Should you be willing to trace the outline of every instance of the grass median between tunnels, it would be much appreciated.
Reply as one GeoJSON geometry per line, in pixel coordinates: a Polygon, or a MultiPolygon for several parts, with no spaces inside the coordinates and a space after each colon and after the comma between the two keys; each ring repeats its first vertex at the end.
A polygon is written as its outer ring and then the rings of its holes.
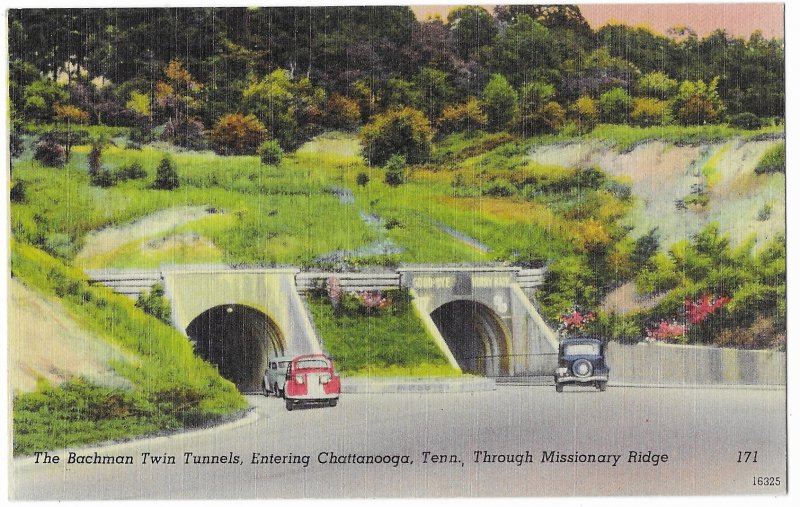
{"type": "Polygon", "coordinates": [[[346,294],[338,305],[332,304],[329,298],[316,294],[308,294],[307,301],[318,332],[328,352],[333,358],[337,370],[345,376],[357,377],[426,377],[459,376],[460,372],[451,366],[414,311],[407,291],[385,291],[385,299],[391,302],[383,309],[366,309],[357,302],[357,296],[346,294]]]}
{"type": "Polygon", "coordinates": [[[82,326],[137,357],[137,361],[113,361],[110,366],[133,385],[132,389],[112,388],[95,385],[83,378],[74,378],[59,386],[42,380],[35,392],[16,395],[13,400],[14,455],[18,455],[115,439],[121,439],[159,431],[199,426],[244,409],[247,403],[233,384],[220,376],[213,366],[194,355],[190,342],[176,330],[135,308],[132,301],[107,289],[88,285],[85,276],[38,249],[12,241],[11,256],[12,276],[45,296],[58,298],[74,319],[82,326]]]}

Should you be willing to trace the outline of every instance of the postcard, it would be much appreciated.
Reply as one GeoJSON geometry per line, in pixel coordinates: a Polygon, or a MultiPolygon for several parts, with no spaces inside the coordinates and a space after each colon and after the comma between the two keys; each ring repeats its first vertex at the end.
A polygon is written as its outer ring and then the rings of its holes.
{"type": "Polygon", "coordinates": [[[12,8],[7,13],[8,131],[8,481],[11,500],[331,499],[335,498],[787,495],[786,72],[783,4],[760,3],[528,5],[382,5],[12,8]]]}

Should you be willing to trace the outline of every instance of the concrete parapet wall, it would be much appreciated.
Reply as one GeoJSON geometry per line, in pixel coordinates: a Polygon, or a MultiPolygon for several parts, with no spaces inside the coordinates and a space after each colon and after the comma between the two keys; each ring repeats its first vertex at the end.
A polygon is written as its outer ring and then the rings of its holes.
{"type": "Polygon", "coordinates": [[[305,291],[312,289],[315,285],[333,277],[337,278],[342,289],[349,292],[385,290],[390,289],[396,289],[400,287],[400,274],[393,270],[375,271],[365,271],[358,272],[329,272],[309,271],[299,272],[296,276],[296,282],[298,290],[305,291]]]}
{"type": "Polygon", "coordinates": [[[641,343],[634,345],[624,345],[613,342],[609,344],[607,360],[611,370],[611,383],[633,383],[671,385],[706,385],[721,384],[744,385],[786,385],[786,354],[778,351],[758,351],[699,346],[650,343],[641,343]]]}

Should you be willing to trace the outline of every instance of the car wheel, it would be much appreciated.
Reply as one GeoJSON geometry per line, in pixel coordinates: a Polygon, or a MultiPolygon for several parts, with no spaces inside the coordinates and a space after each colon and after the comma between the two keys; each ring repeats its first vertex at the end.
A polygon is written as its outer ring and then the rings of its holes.
{"type": "Polygon", "coordinates": [[[563,384],[559,383],[557,383],[556,386],[556,392],[558,393],[562,393],[563,391],[563,384]]]}
{"type": "Polygon", "coordinates": [[[263,396],[268,397],[269,395],[269,391],[266,383],[263,383],[262,388],[262,392],[263,396]]]}
{"type": "Polygon", "coordinates": [[[273,396],[280,397],[279,392],[277,385],[278,384],[273,384],[272,389],[273,396]]]}
{"type": "Polygon", "coordinates": [[[607,387],[607,382],[605,381],[600,381],[602,382],[598,382],[598,389],[602,392],[606,391],[607,387]]]}
{"type": "Polygon", "coordinates": [[[287,411],[292,411],[294,407],[292,400],[288,399],[286,399],[285,402],[287,411]]]}
{"type": "Polygon", "coordinates": [[[329,400],[329,406],[331,407],[335,407],[337,405],[338,401],[338,399],[333,399],[329,400]]]}

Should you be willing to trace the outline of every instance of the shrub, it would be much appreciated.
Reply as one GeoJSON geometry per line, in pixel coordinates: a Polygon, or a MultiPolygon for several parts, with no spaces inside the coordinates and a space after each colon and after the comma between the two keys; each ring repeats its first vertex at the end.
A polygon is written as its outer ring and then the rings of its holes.
{"type": "Polygon", "coordinates": [[[449,133],[465,131],[484,128],[488,122],[488,117],[482,110],[478,101],[475,97],[470,97],[464,104],[448,105],[444,108],[441,116],[438,121],[439,128],[442,133],[449,133]]]}
{"type": "Polygon", "coordinates": [[[168,158],[163,158],[160,162],[157,168],[155,180],[153,184],[153,188],[163,190],[172,190],[179,187],[180,184],[174,162],[168,158]]]}
{"type": "Polygon", "coordinates": [[[652,98],[638,98],[634,100],[633,107],[630,117],[632,123],[641,126],[645,126],[663,125],[669,123],[669,104],[668,102],[652,98]]]}
{"type": "Polygon", "coordinates": [[[591,131],[597,123],[600,115],[599,110],[598,103],[588,95],[584,95],[577,99],[570,107],[569,112],[578,129],[579,133],[585,133],[591,131]]]}
{"type": "Polygon", "coordinates": [[[280,164],[284,153],[278,141],[274,140],[267,140],[260,145],[259,154],[262,164],[276,166],[280,164]]]}
{"type": "Polygon", "coordinates": [[[495,131],[504,130],[516,114],[518,99],[518,94],[505,78],[500,74],[493,74],[483,91],[482,106],[487,115],[489,128],[495,131]]]}
{"type": "Polygon", "coordinates": [[[326,122],[327,126],[337,129],[352,131],[357,129],[361,120],[361,114],[358,102],[356,100],[334,93],[329,98],[326,105],[326,122]]]}
{"type": "Polygon", "coordinates": [[[14,180],[11,182],[11,186],[9,194],[10,200],[13,203],[23,203],[27,200],[26,191],[26,184],[24,180],[14,180]]]}
{"type": "Polygon", "coordinates": [[[389,185],[394,187],[404,183],[405,179],[406,160],[403,156],[395,155],[389,159],[384,168],[386,171],[384,181],[389,185]]]}
{"type": "Polygon", "coordinates": [[[665,100],[673,96],[678,88],[678,82],[662,72],[655,71],[644,75],[638,80],[638,89],[640,94],[650,97],[665,100]]]}
{"type": "Polygon", "coordinates": [[[733,127],[750,130],[754,130],[761,127],[761,121],[755,114],[748,112],[744,112],[731,116],[727,122],[733,127]]]}
{"type": "Polygon", "coordinates": [[[169,324],[171,319],[171,308],[169,300],[165,297],[163,284],[155,284],[150,291],[140,294],[135,304],[136,307],[141,309],[146,313],[153,316],[162,321],[169,324]]]}
{"type": "Polygon", "coordinates": [[[426,161],[430,155],[433,131],[428,120],[422,112],[410,107],[399,109],[376,115],[373,121],[362,128],[360,135],[363,146],[363,154],[370,165],[383,165],[394,155],[402,155],[408,164],[416,164],[426,161]]]}
{"type": "Polygon", "coordinates": [[[602,94],[599,98],[599,104],[603,120],[610,123],[625,123],[628,119],[629,115],[633,109],[633,100],[625,89],[617,87],[602,94]]]}
{"type": "Polygon", "coordinates": [[[518,116],[515,121],[515,125],[516,129],[526,135],[533,134],[554,133],[561,129],[565,123],[566,115],[565,111],[561,105],[556,102],[550,102],[535,110],[518,116]]]}
{"type": "Polygon", "coordinates": [[[101,164],[102,146],[100,142],[93,142],[92,145],[91,150],[88,156],[89,172],[90,175],[93,176],[99,173],[101,164]]]}
{"type": "Polygon", "coordinates": [[[90,181],[91,185],[100,187],[105,188],[113,186],[117,181],[115,177],[108,168],[102,168],[94,172],[90,172],[90,181]]]}
{"type": "Polygon", "coordinates": [[[118,180],[123,181],[129,180],[142,179],[146,177],[147,173],[140,163],[138,161],[134,161],[134,162],[128,165],[120,167],[116,172],[115,176],[118,180]]]}
{"type": "Polygon", "coordinates": [[[200,121],[192,119],[181,118],[168,120],[161,135],[161,140],[166,141],[178,146],[193,150],[200,150],[205,149],[204,134],[204,126],[200,121]]]}
{"type": "Polygon", "coordinates": [[[356,182],[358,186],[364,187],[365,186],[369,183],[370,179],[368,175],[364,172],[359,172],[356,178],[356,182]]]}
{"type": "Polygon", "coordinates": [[[246,116],[240,113],[235,113],[222,116],[210,133],[211,144],[215,152],[221,155],[255,155],[259,147],[264,140],[266,133],[264,125],[252,114],[246,116]]]}
{"type": "Polygon", "coordinates": [[[785,142],[780,142],[768,149],[760,159],[755,169],[755,174],[780,173],[785,173],[785,142]]]}
{"type": "Polygon", "coordinates": [[[516,187],[507,181],[505,180],[497,180],[487,183],[482,189],[481,194],[498,197],[508,197],[513,196],[516,192],[516,187]]]}
{"type": "Polygon", "coordinates": [[[718,121],[724,109],[724,105],[717,90],[719,78],[715,76],[708,85],[701,80],[695,82],[685,81],[680,85],[678,93],[673,103],[673,110],[676,118],[682,125],[699,125],[718,121]]]}
{"type": "Polygon", "coordinates": [[[51,140],[43,140],[38,143],[35,150],[34,158],[39,161],[45,166],[50,167],[61,167],[67,163],[67,156],[64,147],[51,140]]]}

